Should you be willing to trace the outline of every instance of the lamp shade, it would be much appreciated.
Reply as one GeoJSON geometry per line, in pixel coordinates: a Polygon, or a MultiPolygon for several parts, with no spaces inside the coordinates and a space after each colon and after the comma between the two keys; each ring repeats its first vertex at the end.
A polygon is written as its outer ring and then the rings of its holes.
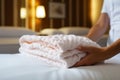
{"type": "Polygon", "coordinates": [[[37,6],[36,11],[36,17],[39,18],[45,18],[46,16],[45,10],[44,6],[37,6]]]}
{"type": "Polygon", "coordinates": [[[26,8],[20,8],[20,17],[21,19],[25,19],[26,17],[26,8]]]}

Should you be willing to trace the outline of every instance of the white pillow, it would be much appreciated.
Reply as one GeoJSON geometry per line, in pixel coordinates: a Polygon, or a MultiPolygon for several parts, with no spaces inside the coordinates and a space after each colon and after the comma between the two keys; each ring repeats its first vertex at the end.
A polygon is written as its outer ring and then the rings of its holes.
{"type": "Polygon", "coordinates": [[[7,38],[12,37],[21,37],[23,35],[28,35],[26,34],[32,35],[36,34],[36,33],[26,28],[16,27],[0,27],[0,37],[2,38],[9,37],[7,38]]]}
{"type": "Polygon", "coordinates": [[[61,30],[60,32],[59,29],[50,28],[46,28],[42,30],[41,29],[40,34],[52,35],[59,34],[63,34],[61,30]]]}
{"type": "Polygon", "coordinates": [[[86,35],[88,33],[89,29],[90,28],[82,27],[65,27],[58,29],[64,33],[64,34],[68,34],[81,35],[86,35]]]}

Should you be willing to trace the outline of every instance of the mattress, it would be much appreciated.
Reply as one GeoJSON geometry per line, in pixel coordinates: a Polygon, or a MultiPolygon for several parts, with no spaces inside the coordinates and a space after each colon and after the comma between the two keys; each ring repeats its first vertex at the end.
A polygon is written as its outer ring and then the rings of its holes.
{"type": "Polygon", "coordinates": [[[0,54],[0,80],[120,80],[120,62],[118,62],[116,61],[120,58],[114,58],[110,60],[105,61],[105,63],[102,63],[90,66],[82,66],[74,68],[67,68],[69,69],[60,68],[52,66],[49,65],[41,61],[40,60],[40,59],[30,56],[28,56],[21,54],[17,53],[19,54],[0,54]]]}

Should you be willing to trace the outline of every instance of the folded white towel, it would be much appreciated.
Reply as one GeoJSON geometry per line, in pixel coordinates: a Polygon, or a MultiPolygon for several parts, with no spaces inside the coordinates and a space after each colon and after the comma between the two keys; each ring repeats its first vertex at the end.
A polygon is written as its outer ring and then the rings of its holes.
{"type": "Polygon", "coordinates": [[[61,67],[68,68],[66,67],[70,67],[72,66],[77,62],[83,57],[85,56],[85,53],[81,51],[78,51],[76,48],[79,46],[90,46],[101,47],[95,42],[94,42],[91,40],[87,38],[82,36],[68,35],[60,35],[44,36],[29,35],[25,35],[21,37],[19,41],[20,42],[20,46],[21,46],[19,50],[21,54],[22,53],[26,53],[31,54],[37,56],[38,56],[43,60],[44,60],[48,63],[61,67]]]}

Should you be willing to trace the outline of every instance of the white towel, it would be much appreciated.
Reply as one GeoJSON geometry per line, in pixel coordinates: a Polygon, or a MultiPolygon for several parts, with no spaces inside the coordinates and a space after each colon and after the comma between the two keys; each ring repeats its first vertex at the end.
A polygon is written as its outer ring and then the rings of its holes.
{"type": "Polygon", "coordinates": [[[76,48],[79,46],[90,46],[101,47],[95,42],[94,42],[91,40],[87,38],[82,36],[68,35],[60,35],[44,36],[29,35],[25,35],[21,37],[19,41],[20,43],[20,50],[19,48],[20,53],[30,54],[36,56],[37,56],[41,59],[53,65],[65,68],[71,67],[72,66],[77,62],[83,57],[85,56],[85,53],[81,51],[78,51],[76,48]]]}

